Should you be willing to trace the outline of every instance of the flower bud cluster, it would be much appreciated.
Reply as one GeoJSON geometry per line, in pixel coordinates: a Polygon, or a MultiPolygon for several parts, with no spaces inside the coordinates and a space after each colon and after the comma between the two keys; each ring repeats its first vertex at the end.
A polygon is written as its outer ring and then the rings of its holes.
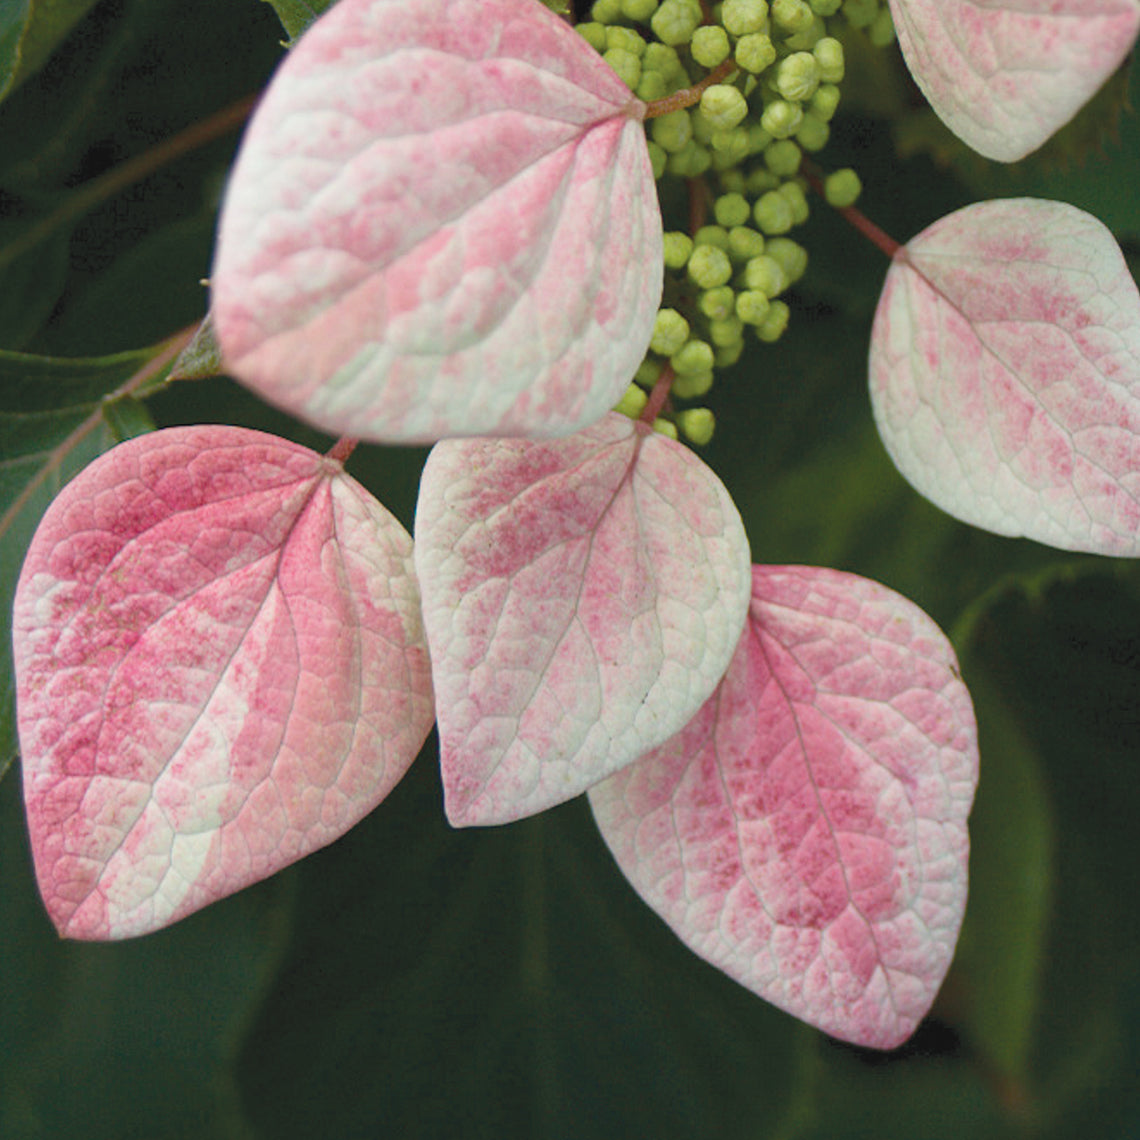
{"type": "MultiPolygon", "coordinates": [[[[783,296],[806,272],[808,252],[788,235],[808,219],[807,181],[800,170],[805,156],[824,149],[838,105],[845,65],[843,43],[829,32],[829,23],[860,28],[877,44],[894,37],[887,0],[723,0],[712,5],[708,23],[700,0],[595,0],[588,20],[577,28],[639,99],[650,104],[705,83],[680,109],[651,109],[646,125],[650,158],[657,180],[682,179],[689,199],[690,230],[668,229],[663,247],[666,270],[663,300],[646,359],[617,409],[637,418],[666,366],[671,370],[670,402],[654,427],[699,445],[712,436],[713,416],[706,407],[675,409],[675,402],[701,399],[711,389],[715,370],[735,364],[750,338],[775,343],[788,325],[791,310],[783,296]],[[715,68],[720,82],[706,82],[715,68]]],[[[856,172],[844,169],[827,177],[826,196],[836,206],[851,206],[860,190],[856,172]]]]}

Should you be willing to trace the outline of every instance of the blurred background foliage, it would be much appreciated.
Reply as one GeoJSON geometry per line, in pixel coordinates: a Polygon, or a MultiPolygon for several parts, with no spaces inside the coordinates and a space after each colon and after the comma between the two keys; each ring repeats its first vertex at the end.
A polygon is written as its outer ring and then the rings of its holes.
{"type": "MultiPolygon", "coordinates": [[[[723,425],[705,454],[741,505],[756,561],[820,563],[874,577],[918,601],[953,635],[978,710],[983,775],[972,824],[971,899],[957,958],[932,1015],[906,1047],[886,1056],[837,1044],[774,1010],[693,957],[638,900],[611,863],[582,799],[508,828],[455,833],[443,816],[433,740],[393,796],[339,843],[162,933],[119,945],[60,943],[45,918],[32,881],[16,764],[0,783],[0,1137],[154,1138],[175,1137],[707,1137],[753,1140],[1128,1137],[1140,1135],[1140,878],[1135,831],[1140,803],[1140,575],[1136,566],[994,537],[956,523],[915,495],[894,471],[874,434],[865,387],[865,357],[883,257],[818,205],[802,236],[813,264],[794,296],[792,329],[777,346],[756,346],[710,396],[723,425]]],[[[0,590],[6,614],[26,541],[58,485],[113,441],[164,424],[217,421],[262,428],[319,448],[329,443],[223,378],[162,385],[174,335],[203,318],[216,212],[247,105],[320,2],[279,0],[4,0],[0,12],[0,590]]],[[[866,212],[900,241],[975,198],[1023,194],[1064,199],[1097,213],[1116,233],[1137,268],[1140,120],[1127,106],[1136,68],[1126,69],[1064,137],[1013,170],[965,154],[929,116],[894,52],[868,53],[854,43],[845,104],[823,162],[860,171],[866,212]]],[[[362,447],[349,467],[410,527],[423,450],[362,447]]],[[[0,670],[0,773],[14,754],[8,650],[0,670]]]]}

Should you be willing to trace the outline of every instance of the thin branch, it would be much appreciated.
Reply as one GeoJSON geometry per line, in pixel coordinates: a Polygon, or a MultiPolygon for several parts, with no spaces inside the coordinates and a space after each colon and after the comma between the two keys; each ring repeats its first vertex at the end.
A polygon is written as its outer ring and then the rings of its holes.
{"type": "Polygon", "coordinates": [[[652,119],[674,111],[692,106],[698,103],[703,93],[708,87],[721,82],[737,71],[739,67],[731,57],[719,65],[703,79],[693,86],[679,90],[665,97],[650,102],[646,105],[645,120],[652,119]]]}
{"type": "Polygon", "coordinates": [[[195,326],[188,326],[165,341],[153,357],[116,389],[104,396],[97,407],[62,441],[47,453],[47,460],[20,492],[0,518],[0,539],[6,534],[22,510],[47,479],[59,469],[67,457],[103,420],[103,409],[106,404],[136,391],[157,375],[178,356],[194,335],[195,326]]]}
{"type": "MultiPolygon", "coordinates": [[[[854,206],[834,207],[851,225],[885,254],[888,258],[893,259],[902,246],[854,206]]],[[[813,190],[826,202],[826,197],[820,172],[813,164],[804,163],[801,172],[813,190]]]]}
{"type": "Polygon", "coordinates": [[[170,162],[189,152],[239,128],[249,116],[256,101],[255,95],[238,101],[166,140],[142,154],[83,184],[60,205],[0,251],[0,271],[50,237],[58,229],[77,219],[132,184],[149,176],[170,162]]]}
{"type": "Polygon", "coordinates": [[[352,437],[345,436],[340,438],[326,454],[326,457],[342,464],[346,462],[360,441],[352,437]]]}
{"type": "Polygon", "coordinates": [[[675,377],[672,365],[667,363],[664,367],[653,388],[639,418],[641,422],[651,426],[656,420],[665,406],[675,377]]]}

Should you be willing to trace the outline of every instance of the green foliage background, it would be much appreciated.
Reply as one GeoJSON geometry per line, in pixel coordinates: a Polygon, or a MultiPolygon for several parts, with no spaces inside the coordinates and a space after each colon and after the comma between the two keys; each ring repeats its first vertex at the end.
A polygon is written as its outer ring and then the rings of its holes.
{"type": "MultiPolygon", "coordinates": [[[[391,798],[343,840],[273,878],[156,935],[119,945],[58,942],[34,892],[15,764],[0,785],[0,1136],[109,1138],[218,1137],[717,1137],[747,1140],[1130,1137],[1140,1132],[1140,876],[1134,824],[1140,809],[1140,576],[1135,565],[1063,554],[962,527],[917,497],[893,470],[874,434],[865,388],[866,343],[884,260],[819,205],[805,235],[813,265],[794,298],[792,330],[776,347],[757,346],[711,396],[724,424],[706,455],[741,505],[756,561],[820,563],[872,576],[916,599],[955,637],[982,733],[982,781],[972,825],[972,895],[958,956],[932,1016],[908,1046],[885,1057],[835,1043],[769,1007],[690,955],[639,901],[615,869],[581,800],[508,828],[454,833],[443,820],[433,741],[391,798]]],[[[262,88],[289,37],[324,3],[245,0],[8,0],[0,9],[0,568],[4,613],[34,524],[60,483],[111,442],[160,424],[221,421],[267,429],[319,448],[328,443],[224,379],[164,384],[163,340],[203,318],[216,210],[238,135],[230,129],[164,156],[165,142],[262,88]],[[140,387],[131,378],[152,358],[155,377],[140,387]]],[[[1133,76],[1126,74],[1060,143],[1012,172],[961,154],[923,111],[894,52],[859,57],[825,162],[858,167],[866,187],[863,208],[899,240],[976,197],[1026,193],[1063,198],[1099,213],[1135,260],[1140,248],[1138,116],[1119,110],[1133,76]]],[[[361,448],[350,469],[410,526],[422,450],[361,448]]],[[[0,772],[15,754],[8,651],[0,670],[0,772]]]]}

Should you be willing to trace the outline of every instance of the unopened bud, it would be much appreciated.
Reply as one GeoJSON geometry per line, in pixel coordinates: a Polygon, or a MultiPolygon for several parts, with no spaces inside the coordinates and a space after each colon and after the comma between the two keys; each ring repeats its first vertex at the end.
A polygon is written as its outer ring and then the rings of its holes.
{"type": "Polygon", "coordinates": [[[703,446],[711,440],[715,427],[715,419],[711,410],[704,407],[687,409],[677,414],[677,424],[681,432],[693,443],[698,446],[703,446]]]}
{"type": "Polygon", "coordinates": [[[802,123],[803,110],[796,104],[781,100],[773,100],[764,109],[760,122],[762,128],[775,139],[785,139],[793,135],[802,123]]]}
{"type": "Polygon", "coordinates": [[[710,69],[714,68],[728,58],[731,49],[728,37],[723,27],[716,25],[708,25],[697,28],[693,35],[690,49],[694,60],[702,66],[710,69]]]}
{"type": "Polygon", "coordinates": [[[665,45],[677,46],[689,43],[695,30],[701,25],[703,17],[699,3],[695,0],[665,0],[653,15],[650,23],[654,33],[665,45]]]}
{"type": "Polygon", "coordinates": [[[862,188],[860,178],[852,168],[844,168],[827,176],[824,183],[825,200],[832,206],[838,208],[844,208],[853,205],[860,195],[862,188]]]}
{"type": "Polygon", "coordinates": [[[756,335],[760,340],[770,343],[779,339],[786,329],[790,318],[790,310],[784,302],[777,300],[771,302],[768,313],[762,322],[756,326],[756,335]]]}
{"type": "Polygon", "coordinates": [[[674,309],[661,309],[656,316],[654,330],[649,347],[655,352],[665,356],[671,356],[682,348],[689,336],[689,325],[683,316],[674,309]]]}
{"type": "Polygon", "coordinates": [[[798,51],[784,58],[779,64],[776,77],[776,88],[783,97],[792,102],[803,102],[810,98],[817,88],[821,78],[819,65],[814,54],[806,51],[798,51]]]}
{"type": "Polygon", "coordinates": [[[729,130],[741,123],[748,114],[748,104],[741,92],[734,86],[722,84],[713,84],[702,93],[700,104],[701,113],[712,125],[714,129],[729,130]]]}
{"type": "Polygon", "coordinates": [[[738,40],[734,55],[735,61],[740,68],[754,75],[762,72],[772,64],[777,57],[777,51],[768,34],[755,33],[743,36],[738,40]]]}
{"type": "Polygon", "coordinates": [[[748,34],[766,31],[769,17],[769,7],[766,0],[724,0],[721,10],[721,21],[728,32],[735,36],[740,37],[748,34]]]}

